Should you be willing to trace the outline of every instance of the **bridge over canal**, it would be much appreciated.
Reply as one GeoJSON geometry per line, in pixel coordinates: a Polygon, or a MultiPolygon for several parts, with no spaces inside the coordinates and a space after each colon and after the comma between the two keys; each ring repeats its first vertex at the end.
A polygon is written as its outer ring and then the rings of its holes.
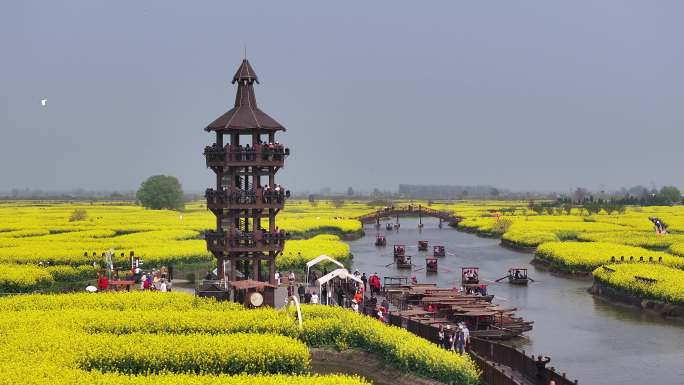
{"type": "Polygon", "coordinates": [[[422,217],[432,217],[440,219],[440,227],[444,221],[449,225],[454,227],[463,219],[452,212],[444,210],[437,210],[421,205],[410,205],[385,207],[373,212],[357,217],[358,220],[365,224],[368,223],[376,223],[376,225],[380,225],[380,220],[384,218],[396,218],[396,222],[399,223],[399,217],[418,217],[420,225],[422,225],[422,217]]]}

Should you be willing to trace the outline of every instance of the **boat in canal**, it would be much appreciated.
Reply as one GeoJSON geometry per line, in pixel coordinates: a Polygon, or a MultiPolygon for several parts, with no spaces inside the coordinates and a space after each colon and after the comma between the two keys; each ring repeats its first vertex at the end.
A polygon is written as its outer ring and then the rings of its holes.
{"type": "Polygon", "coordinates": [[[377,246],[383,247],[387,245],[387,241],[385,236],[381,235],[377,235],[376,238],[374,245],[377,246]]]}
{"type": "Polygon", "coordinates": [[[499,282],[507,278],[510,284],[517,285],[527,285],[530,281],[534,282],[534,280],[528,276],[527,272],[527,268],[514,267],[509,269],[507,275],[494,281],[499,282]]]}
{"type": "Polygon", "coordinates": [[[412,262],[412,257],[408,255],[401,255],[395,258],[395,263],[398,269],[411,269],[413,265],[412,262]]]}
{"type": "Polygon", "coordinates": [[[437,273],[438,271],[438,259],[436,258],[426,257],[425,261],[426,265],[425,267],[426,271],[426,272],[433,273],[437,273]]]}
{"type": "Polygon", "coordinates": [[[393,246],[393,255],[395,259],[401,256],[405,255],[406,249],[406,245],[396,244],[393,246]]]}
{"type": "Polygon", "coordinates": [[[384,296],[399,310],[390,314],[390,323],[407,329],[432,341],[436,336],[440,325],[444,327],[450,326],[454,329],[460,322],[469,326],[471,336],[499,340],[506,340],[518,337],[531,330],[533,322],[525,320],[515,315],[516,308],[508,309],[503,308],[491,303],[494,296],[487,296],[467,294],[460,290],[451,288],[440,288],[433,284],[404,284],[405,281],[398,280],[393,286],[385,288],[384,296]]]}
{"type": "Polygon", "coordinates": [[[428,241],[424,240],[419,240],[418,243],[418,250],[421,251],[427,251],[428,249],[428,241]]]}
{"type": "Polygon", "coordinates": [[[440,245],[436,245],[434,246],[433,247],[433,256],[436,257],[442,257],[446,256],[446,251],[444,246],[440,245]]]}

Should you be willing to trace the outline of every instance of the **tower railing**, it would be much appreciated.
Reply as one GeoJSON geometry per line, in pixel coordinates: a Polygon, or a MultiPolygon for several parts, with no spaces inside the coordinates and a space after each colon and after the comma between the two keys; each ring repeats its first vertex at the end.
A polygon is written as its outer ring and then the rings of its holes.
{"type": "Polygon", "coordinates": [[[234,165],[238,166],[242,165],[247,166],[253,165],[256,166],[262,166],[283,167],[285,158],[290,155],[290,149],[280,144],[272,143],[265,143],[263,144],[258,144],[252,147],[228,145],[221,147],[216,144],[205,147],[204,154],[206,158],[207,167],[226,166],[234,165]]]}
{"type": "Polygon", "coordinates": [[[290,236],[283,231],[273,232],[269,232],[262,230],[258,230],[248,233],[242,233],[235,231],[206,231],[205,235],[208,251],[235,252],[272,251],[282,251],[284,247],[285,242],[290,236]]]}
{"type": "Polygon", "coordinates": [[[283,188],[278,185],[274,189],[269,186],[265,188],[260,187],[255,189],[229,189],[217,190],[210,188],[205,191],[205,197],[207,200],[207,207],[210,209],[283,209],[286,199],[290,197],[290,191],[283,188]]]}

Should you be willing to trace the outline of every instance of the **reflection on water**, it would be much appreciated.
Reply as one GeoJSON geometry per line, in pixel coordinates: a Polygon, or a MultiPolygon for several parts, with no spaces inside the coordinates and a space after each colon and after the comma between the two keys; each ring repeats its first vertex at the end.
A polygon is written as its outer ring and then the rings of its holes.
{"type": "Polygon", "coordinates": [[[459,285],[460,266],[479,266],[481,278],[488,280],[489,292],[495,295],[495,301],[505,308],[518,308],[517,313],[526,319],[534,321],[534,329],[526,335],[530,338],[515,342],[529,353],[549,354],[552,358],[551,366],[555,366],[582,384],[610,385],[623,384],[684,384],[684,324],[666,320],[630,307],[610,304],[587,293],[590,282],[557,277],[531,266],[532,255],[500,247],[497,239],[482,238],[446,227],[439,230],[436,221],[424,221],[425,227],[419,233],[416,219],[401,219],[402,228],[397,232],[384,230],[384,226],[378,231],[387,236],[388,246],[381,249],[373,245],[377,230],[372,226],[366,226],[366,237],[350,243],[354,259],[353,268],[368,273],[378,272],[382,276],[415,276],[421,282],[433,282],[445,287],[459,285]],[[392,244],[405,244],[417,267],[424,267],[424,257],[430,253],[433,245],[443,244],[447,250],[447,256],[439,259],[439,274],[427,273],[423,270],[412,272],[384,266],[392,262],[392,244]],[[537,281],[526,287],[490,282],[505,275],[509,267],[528,267],[530,277],[537,281]],[[417,240],[429,240],[430,252],[417,252],[417,240]]]}

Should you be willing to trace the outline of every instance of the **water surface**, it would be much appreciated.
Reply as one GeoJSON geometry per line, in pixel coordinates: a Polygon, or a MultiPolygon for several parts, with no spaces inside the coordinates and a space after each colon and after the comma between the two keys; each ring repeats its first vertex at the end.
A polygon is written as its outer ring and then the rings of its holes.
{"type": "Polygon", "coordinates": [[[495,295],[495,302],[506,308],[517,308],[517,314],[534,322],[534,329],[526,334],[528,338],[514,342],[529,353],[549,355],[552,359],[551,364],[581,384],[605,385],[644,384],[672,385],[684,384],[684,323],[666,320],[630,307],[610,304],[587,293],[592,282],[557,277],[529,265],[533,254],[520,252],[501,247],[498,239],[483,238],[446,227],[439,229],[436,221],[424,220],[425,226],[419,233],[417,219],[402,218],[399,232],[384,230],[384,223],[380,233],[387,236],[388,247],[380,248],[373,245],[377,231],[372,225],[365,226],[366,236],[350,243],[354,258],[353,267],[367,274],[377,272],[382,276],[416,276],[419,282],[433,282],[443,287],[459,286],[461,266],[479,266],[481,278],[491,281],[503,276],[509,267],[528,267],[529,276],[537,281],[526,287],[487,282],[489,292],[495,295]],[[412,272],[384,266],[393,261],[392,244],[407,244],[407,254],[414,256],[414,263],[423,268],[425,255],[431,253],[432,246],[440,244],[447,248],[447,256],[439,259],[439,274],[427,273],[423,270],[412,272]],[[429,253],[417,251],[417,240],[429,240],[429,253]]]}

